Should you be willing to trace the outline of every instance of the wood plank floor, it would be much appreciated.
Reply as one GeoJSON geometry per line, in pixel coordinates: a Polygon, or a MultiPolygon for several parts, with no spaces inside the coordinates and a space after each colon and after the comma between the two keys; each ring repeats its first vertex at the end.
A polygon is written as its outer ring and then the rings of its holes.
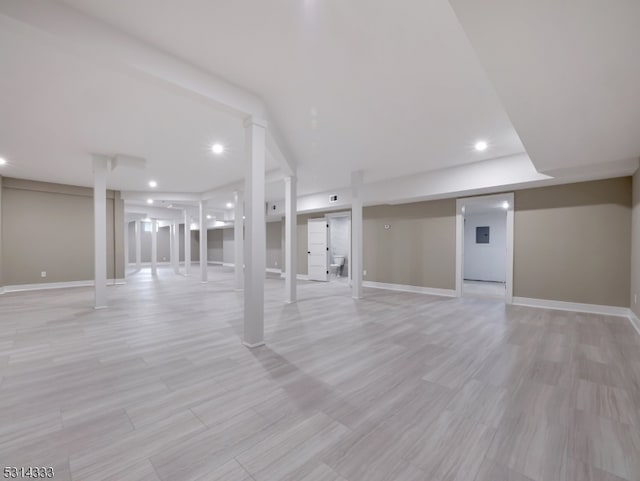
{"type": "Polygon", "coordinates": [[[301,283],[299,303],[284,306],[282,280],[266,280],[266,347],[248,351],[240,343],[242,294],[234,291],[231,271],[212,266],[207,286],[162,269],[155,280],[145,270],[130,277],[127,285],[108,288],[111,308],[94,312],[90,288],[7,294],[0,298],[0,466],[54,466],[56,480],[233,481],[605,481],[640,481],[640,338],[626,319],[510,306],[488,300],[443,298],[371,289],[362,301],[353,301],[344,283],[301,283]]]}

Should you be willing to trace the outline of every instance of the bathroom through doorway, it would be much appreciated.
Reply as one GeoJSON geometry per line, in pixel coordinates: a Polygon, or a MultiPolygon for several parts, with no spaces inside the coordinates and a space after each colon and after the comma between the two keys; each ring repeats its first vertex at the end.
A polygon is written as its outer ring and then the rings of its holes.
{"type": "Polygon", "coordinates": [[[328,227],[328,251],[329,281],[336,282],[344,282],[347,287],[350,283],[351,237],[351,217],[350,212],[339,212],[325,215],[328,227]]]}

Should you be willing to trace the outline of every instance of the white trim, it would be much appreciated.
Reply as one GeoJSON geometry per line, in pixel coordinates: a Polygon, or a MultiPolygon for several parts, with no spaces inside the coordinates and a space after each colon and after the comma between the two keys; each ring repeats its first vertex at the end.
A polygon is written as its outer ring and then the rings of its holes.
{"type": "Polygon", "coordinates": [[[265,345],[265,342],[263,341],[258,343],[252,344],[250,344],[246,342],[243,342],[243,345],[248,348],[251,349],[263,346],[265,345]]]}
{"type": "Polygon", "coordinates": [[[398,284],[376,282],[370,281],[363,281],[363,287],[375,288],[380,289],[415,293],[448,297],[456,297],[456,291],[451,289],[445,289],[424,287],[398,284]]]}
{"type": "Polygon", "coordinates": [[[266,270],[267,273],[281,274],[282,276],[282,270],[278,268],[271,268],[267,267],[266,270]]]}
{"type": "Polygon", "coordinates": [[[639,335],[640,335],[640,320],[631,309],[628,309],[628,316],[627,316],[633,326],[639,335]]]}
{"type": "MultiPolygon", "coordinates": [[[[70,288],[83,287],[93,287],[95,280],[85,280],[83,281],[73,281],[49,283],[25,284],[4,286],[0,293],[31,291],[70,288]]],[[[107,279],[107,285],[122,285],[126,284],[125,279],[107,279]]]]}
{"type": "Polygon", "coordinates": [[[611,306],[569,302],[553,300],[539,299],[520,297],[513,297],[513,305],[568,311],[588,313],[614,316],[625,317],[629,317],[629,309],[624,307],[611,306]]]}
{"type": "Polygon", "coordinates": [[[505,274],[506,286],[505,300],[506,304],[514,304],[513,289],[514,242],[514,192],[509,193],[461,198],[456,199],[456,284],[455,291],[457,297],[462,297],[463,293],[464,275],[464,216],[463,209],[466,204],[475,204],[489,200],[492,201],[504,201],[508,202],[508,207],[506,213],[506,270],[505,274]]]}
{"type": "Polygon", "coordinates": [[[297,274],[297,280],[299,280],[308,281],[309,279],[308,275],[302,274],[297,274]]]}

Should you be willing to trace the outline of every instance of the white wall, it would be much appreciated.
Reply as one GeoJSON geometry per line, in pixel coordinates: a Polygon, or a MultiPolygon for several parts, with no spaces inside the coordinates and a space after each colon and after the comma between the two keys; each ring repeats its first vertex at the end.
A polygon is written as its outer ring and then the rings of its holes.
{"type": "Polygon", "coordinates": [[[506,211],[501,210],[494,212],[483,214],[470,214],[465,216],[464,257],[464,279],[475,280],[505,282],[506,276],[506,211]],[[476,244],[476,229],[480,226],[490,226],[490,244],[476,244]]]}

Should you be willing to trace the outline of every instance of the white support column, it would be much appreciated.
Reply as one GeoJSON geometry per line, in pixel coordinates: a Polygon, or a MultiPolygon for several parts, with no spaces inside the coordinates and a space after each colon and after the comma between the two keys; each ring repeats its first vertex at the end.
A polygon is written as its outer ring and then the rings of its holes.
{"type": "Polygon", "coordinates": [[[200,208],[199,215],[200,232],[199,247],[200,266],[201,282],[206,284],[208,281],[208,275],[207,271],[208,267],[207,252],[207,229],[206,208],[207,200],[201,200],[199,207],[200,208]]]}
{"type": "Polygon", "coordinates": [[[244,199],[242,193],[236,190],[234,193],[234,263],[235,285],[235,289],[239,291],[243,290],[244,282],[244,199]]]}
{"type": "Polygon", "coordinates": [[[107,280],[106,236],[107,223],[106,214],[106,186],[108,166],[109,161],[106,157],[98,156],[93,156],[93,163],[94,185],[94,266],[95,288],[95,309],[107,308],[106,284],[107,280]]]}
{"type": "Polygon", "coordinates": [[[362,296],[363,266],[363,214],[362,191],[363,175],[361,171],[351,173],[352,201],[352,257],[351,261],[352,279],[352,297],[359,300],[362,296]]]}
{"type": "Polygon", "coordinates": [[[129,222],[125,220],[124,225],[124,255],[125,261],[124,277],[126,278],[129,261],[129,222]]]}
{"type": "Polygon", "coordinates": [[[139,270],[141,269],[141,236],[142,232],[141,228],[142,228],[140,220],[135,220],[135,255],[136,269],[139,270]]]}
{"type": "Polygon", "coordinates": [[[177,220],[173,220],[171,223],[170,232],[170,256],[171,264],[173,268],[175,274],[180,274],[179,255],[179,224],[177,220]]]}
{"type": "Polygon", "coordinates": [[[245,131],[247,160],[245,179],[245,250],[244,254],[245,266],[244,299],[244,344],[251,348],[264,345],[264,288],[266,264],[265,176],[266,142],[266,122],[254,117],[250,117],[245,120],[245,131]]]}
{"type": "Polygon", "coordinates": [[[187,210],[184,210],[184,246],[185,272],[185,276],[190,276],[191,268],[191,235],[190,231],[191,219],[189,215],[187,210]]]}
{"type": "Polygon", "coordinates": [[[297,188],[296,190],[297,179],[295,176],[285,177],[285,254],[286,258],[285,263],[285,303],[292,303],[296,302],[297,294],[297,216],[297,188]]]}
{"type": "Polygon", "coordinates": [[[151,272],[153,276],[157,276],[157,243],[158,223],[156,219],[152,219],[151,224],[151,272]]]}

